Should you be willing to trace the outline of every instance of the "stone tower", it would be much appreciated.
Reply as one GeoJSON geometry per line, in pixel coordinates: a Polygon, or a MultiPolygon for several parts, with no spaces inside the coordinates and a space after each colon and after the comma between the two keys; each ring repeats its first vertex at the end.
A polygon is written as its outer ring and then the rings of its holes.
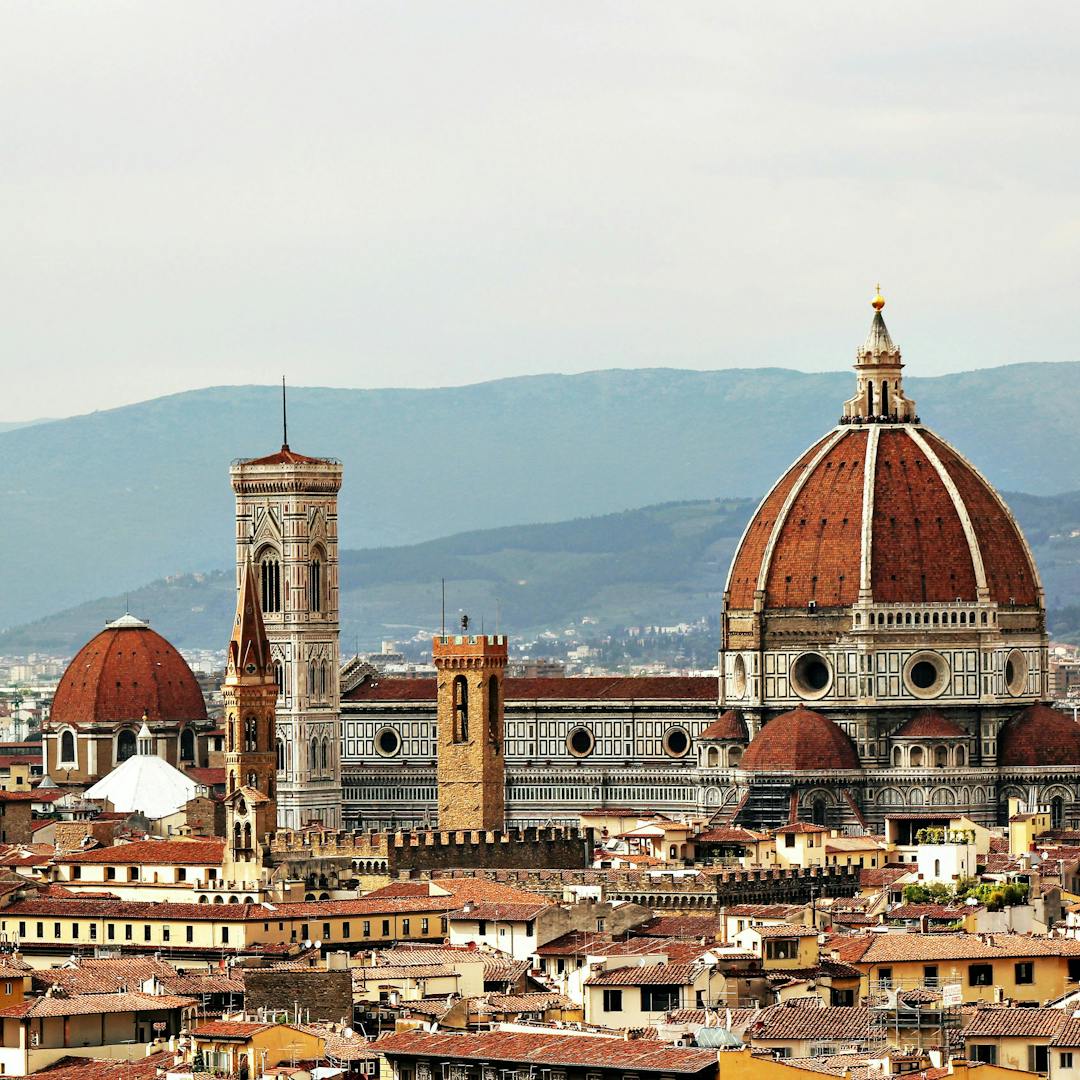
{"type": "Polygon", "coordinates": [[[468,635],[468,617],[463,619],[462,634],[437,636],[433,642],[433,657],[437,672],[438,760],[438,825],[441,830],[501,830],[504,826],[504,706],[503,683],[507,658],[506,636],[468,635]]]}
{"type": "Polygon", "coordinates": [[[238,570],[251,560],[278,688],[276,745],[279,825],[294,829],[314,820],[333,828],[341,828],[339,672],[339,615],[337,497],[343,476],[340,462],[296,454],[285,443],[279,452],[265,457],[236,461],[229,471],[236,498],[236,541],[238,570]]]}
{"type": "Polygon", "coordinates": [[[260,611],[260,604],[251,563],[242,566],[233,631],[229,644],[223,694],[226,737],[226,845],[223,863],[226,880],[258,881],[260,874],[264,839],[275,831],[277,823],[275,738],[277,689],[269,644],[260,611]]]}

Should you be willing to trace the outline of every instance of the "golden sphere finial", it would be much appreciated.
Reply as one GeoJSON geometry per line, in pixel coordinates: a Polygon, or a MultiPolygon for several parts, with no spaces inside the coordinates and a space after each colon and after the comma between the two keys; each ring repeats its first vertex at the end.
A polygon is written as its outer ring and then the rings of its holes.
{"type": "Polygon", "coordinates": [[[881,293],[881,287],[879,282],[876,286],[876,292],[874,297],[871,302],[872,307],[877,311],[881,311],[885,304],[885,300],[881,293]]]}

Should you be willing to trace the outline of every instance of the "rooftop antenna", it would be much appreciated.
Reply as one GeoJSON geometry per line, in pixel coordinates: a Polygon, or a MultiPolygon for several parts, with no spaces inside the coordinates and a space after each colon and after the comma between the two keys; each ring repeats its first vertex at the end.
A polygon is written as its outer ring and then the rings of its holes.
{"type": "Polygon", "coordinates": [[[284,374],[282,377],[282,411],[283,433],[283,446],[288,447],[287,424],[287,409],[286,386],[286,380],[284,374]]]}

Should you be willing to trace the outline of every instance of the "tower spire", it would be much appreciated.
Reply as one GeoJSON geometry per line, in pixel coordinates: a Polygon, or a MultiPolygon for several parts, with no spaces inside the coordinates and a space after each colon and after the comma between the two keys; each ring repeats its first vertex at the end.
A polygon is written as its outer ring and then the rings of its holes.
{"type": "Polygon", "coordinates": [[[915,403],[904,396],[901,372],[903,367],[900,350],[892,340],[882,315],[885,302],[879,283],[871,303],[874,313],[867,336],[862,346],[857,350],[855,368],[857,379],[856,394],[845,402],[840,423],[869,423],[882,422],[903,423],[916,421],[915,403]]]}
{"type": "Polygon", "coordinates": [[[261,607],[256,587],[254,571],[249,558],[245,562],[243,567],[232,634],[229,648],[230,658],[238,675],[264,675],[270,672],[271,661],[269,644],[261,612],[261,607]]]}
{"type": "Polygon", "coordinates": [[[284,374],[282,377],[282,414],[283,432],[282,449],[287,450],[288,446],[287,419],[287,407],[286,380],[284,374]]]}

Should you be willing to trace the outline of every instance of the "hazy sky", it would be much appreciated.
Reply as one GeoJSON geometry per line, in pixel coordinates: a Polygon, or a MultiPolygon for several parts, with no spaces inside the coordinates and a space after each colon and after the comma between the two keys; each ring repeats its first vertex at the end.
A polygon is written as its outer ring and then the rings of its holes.
{"type": "Polygon", "coordinates": [[[444,385],[526,373],[629,366],[844,368],[865,331],[874,281],[882,279],[890,328],[919,375],[1020,360],[1078,359],[1080,16],[1074,3],[752,4],[575,0],[387,2],[73,2],[5,0],[0,22],[0,420],[74,413],[209,384],[290,381],[345,386],[444,385]]]}

